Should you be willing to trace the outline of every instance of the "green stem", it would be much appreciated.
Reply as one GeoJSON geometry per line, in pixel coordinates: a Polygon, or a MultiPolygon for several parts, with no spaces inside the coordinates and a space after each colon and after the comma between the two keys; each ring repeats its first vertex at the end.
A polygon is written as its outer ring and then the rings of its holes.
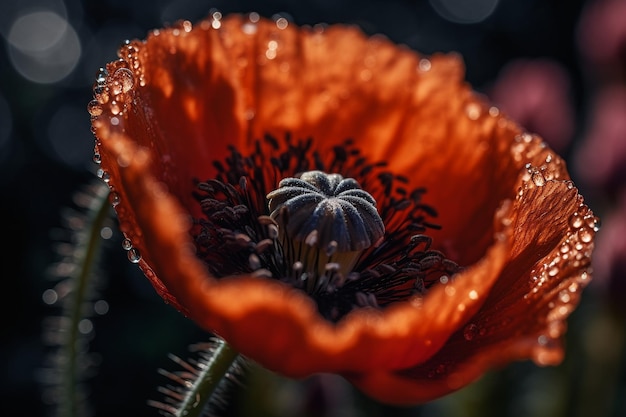
{"type": "Polygon", "coordinates": [[[218,389],[228,376],[236,362],[240,357],[239,353],[224,341],[219,338],[215,346],[212,351],[211,357],[204,365],[203,369],[198,369],[198,376],[193,385],[187,392],[184,399],[178,407],[176,416],[195,417],[201,416],[206,406],[218,389]]]}
{"type": "Polygon", "coordinates": [[[66,307],[70,323],[64,344],[67,362],[63,374],[63,394],[65,398],[61,403],[67,417],[78,417],[80,412],[78,387],[81,373],[79,365],[79,349],[80,333],[79,326],[84,314],[84,303],[89,294],[90,282],[94,264],[99,254],[101,243],[100,233],[105,223],[110,217],[110,204],[108,198],[108,189],[107,192],[98,193],[91,205],[91,209],[89,213],[88,230],[86,236],[84,251],[81,262],[77,262],[79,268],[72,278],[75,286],[72,292],[72,299],[66,307]]]}

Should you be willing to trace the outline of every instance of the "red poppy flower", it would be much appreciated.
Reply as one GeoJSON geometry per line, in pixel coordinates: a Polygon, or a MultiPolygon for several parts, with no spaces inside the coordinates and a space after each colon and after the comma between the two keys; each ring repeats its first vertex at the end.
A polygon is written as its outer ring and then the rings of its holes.
{"type": "Polygon", "coordinates": [[[108,183],[130,259],[137,263],[162,297],[204,328],[219,335],[244,355],[277,372],[294,378],[322,372],[340,373],[374,398],[391,403],[415,403],[436,398],[470,383],[492,367],[527,358],[543,365],[559,363],[563,355],[561,340],[566,322],[590,276],[589,266],[596,220],[569,178],[564,162],[539,138],[523,131],[476,95],[465,82],[461,59],[454,54],[425,57],[378,36],[369,38],[352,26],[296,27],[283,18],[271,22],[255,14],[226,17],[217,13],[195,25],[185,22],[151,33],[145,41],[130,41],[119,50],[120,60],[108,64],[98,75],[90,110],[102,176],[108,183]]]}

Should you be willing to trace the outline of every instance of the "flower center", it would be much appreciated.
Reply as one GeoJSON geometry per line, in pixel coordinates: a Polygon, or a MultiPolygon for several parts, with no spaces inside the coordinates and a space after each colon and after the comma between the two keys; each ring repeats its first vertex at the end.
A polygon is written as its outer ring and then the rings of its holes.
{"type": "Polygon", "coordinates": [[[429,287],[443,280],[449,280],[461,268],[438,251],[431,249],[431,238],[424,233],[429,229],[440,227],[428,220],[436,216],[436,210],[422,202],[424,189],[407,190],[404,186],[408,180],[387,170],[383,162],[370,163],[348,140],[325,157],[314,151],[313,141],[309,139],[293,143],[288,134],[283,143],[271,136],[257,142],[253,152],[245,157],[235,147],[224,161],[214,161],[217,174],[213,179],[197,182],[197,190],[194,194],[204,215],[195,219],[192,234],[196,243],[198,257],[204,261],[209,272],[217,278],[233,275],[253,275],[263,279],[275,279],[306,292],[317,304],[320,314],[335,323],[355,308],[382,308],[415,295],[425,294],[429,287]]]}
{"type": "Polygon", "coordinates": [[[294,270],[301,271],[300,279],[307,282],[306,287],[308,292],[313,292],[326,277],[338,274],[345,276],[351,271],[361,253],[375,243],[380,243],[384,235],[384,224],[376,209],[376,202],[370,194],[361,189],[357,181],[351,178],[344,179],[340,174],[327,174],[318,170],[301,173],[298,178],[287,178],[280,181],[279,188],[267,194],[270,217],[276,220],[279,226],[279,238],[286,251],[287,262],[292,264],[294,270]]]}

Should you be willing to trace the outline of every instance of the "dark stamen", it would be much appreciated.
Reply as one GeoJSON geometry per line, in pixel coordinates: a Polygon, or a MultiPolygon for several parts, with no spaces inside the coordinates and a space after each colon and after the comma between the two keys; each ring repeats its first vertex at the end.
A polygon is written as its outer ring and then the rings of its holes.
{"type": "Polygon", "coordinates": [[[429,220],[437,215],[435,210],[421,201],[426,189],[407,190],[408,179],[386,170],[384,162],[370,163],[349,140],[325,157],[315,152],[312,139],[294,141],[288,134],[282,142],[267,134],[263,141],[257,141],[252,155],[244,156],[234,147],[230,148],[230,156],[223,161],[215,161],[216,177],[197,184],[196,196],[204,216],[196,220],[193,233],[198,249],[198,256],[205,261],[209,272],[216,277],[241,274],[252,274],[261,278],[279,280],[307,292],[317,303],[320,314],[332,321],[337,321],[356,308],[382,308],[416,294],[422,294],[443,277],[452,277],[460,268],[440,252],[431,249],[432,241],[425,233],[430,229],[440,227],[429,220]]]}

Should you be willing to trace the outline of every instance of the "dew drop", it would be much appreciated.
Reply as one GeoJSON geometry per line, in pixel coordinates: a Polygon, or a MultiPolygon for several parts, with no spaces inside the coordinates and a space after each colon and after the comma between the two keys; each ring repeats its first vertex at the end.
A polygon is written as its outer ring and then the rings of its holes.
{"type": "Polygon", "coordinates": [[[130,248],[132,249],[128,250],[127,255],[130,262],[134,263],[138,263],[141,259],[141,255],[138,249],[136,248],[130,248]]]}
{"type": "Polygon", "coordinates": [[[100,169],[97,170],[97,173],[96,173],[99,178],[106,182],[109,182],[110,178],[110,177],[109,173],[100,168],[100,169]]]}
{"type": "Polygon", "coordinates": [[[586,243],[590,243],[593,239],[594,234],[592,230],[586,227],[583,227],[579,229],[578,234],[579,237],[582,242],[586,243]]]}
{"type": "Polygon", "coordinates": [[[432,65],[430,60],[424,58],[420,60],[418,64],[418,70],[422,72],[427,72],[431,69],[432,65]]]}
{"type": "Polygon", "coordinates": [[[108,102],[109,100],[109,93],[107,87],[103,86],[97,86],[93,88],[94,97],[100,104],[104,104],[108,102]]]}
{"type": "Polygon", "coordinates": [[[468,117],[472,120],[476,120],[480,117],[481,113],[479,105],[475,103],[471,103],[466,106],[466,113],[468,117]]]}
{"type": "Polygon", "coordinates": [[[599,218],[595,217],[589,217],[587,220],[587,224],[589,228],[591,228],[594,232],[598,232],[600,230],[600,226],[601,226],[599,218]]]}
{"type": "Polygon", "coordinates": [[[258,29],[256,22],[247,22],[242,25],[242,30],[245,34],[250,35],[256,34],[258,29]]]}
{"type": "Polygon", "coordinates": [[[551,278],[552,277],[556,276],[559,272],[559,268],[556,266],[554,266],[549,269],[548,274],[551,278]]]}
{"type": "Polygon", "coordinates": [[[289,23],[287,19],[283,17],[279,17],[281,18],[276,19],[276,27],[281,30],[283,30],[287,28],[289,23]]]}
{"type": "Polygon", "coordinates": [[[101,154],[97,152],[95,154],[94,152],[93,159],[92,157],[94,163],[99,164],[101,164],[102,160],[101,159],[101,154]]]}
{"type": "Polygon", "coordinates": [[[113,80],[115,84],[120,86],[121,90],[121,93],[126,93],[132,89],[134,84],[134,77],[132,73],[129,69],[125,68],[117,69],[113,75],[113,80]]]}
{"type": "Polygon", "coordinates": [[[511,147],[514,159],[518,161],[521,161],[523,156],[522,153],[523,152],[525,148],[524,144],[520,142],[515,142],[511,147]]]}
{"type": "Polygon", "coordinates": [[[583,219],[578,212],[575,212],[570,218],[570,226],[575,229],[579,229],[583,224],[583,219]]]}
{"type": "Polygon", "coordinates": [[[121,107],[117,101],[113,100],[112,102],[111,100],[110,107],[111,113],[114,115],[118,115],[121,111],[121,107]]]}
{"type": "Polygon", "coordinates": [[[249,21],[253,23],[258,23],[260,19],[260,17],[259,13],[255,12],[250,12],[248,16],[249,21]]]}
{"type": "Polygon", "coordinates": [[[128,251],[133,248],[131,240],[128,238],[124,238],[122,242],[122,248],[127,251],[128,251]]]}
{"type": "Polygon", "coordinates": [[[103,112],[102,106],[101,105],[98,101],[94,99],[89,102],[87,106],[87,109],[90,115],[94,117],[97,116],[101,115],[103,112]]]}
{"type": "Polygon", "coordinates": [[[269,60],[271,60],[275,59],[277,54],[276,49],[267,49],[265,53],[265,57],[269,60]]]}
{"type": "Polygon", "coordinates": [[[245,23],[242,26],[242,30],[245,34],[250,35],[252,35],[256,33],[258,29],[256,22],[250,21],[245,23]]]}
{"type": "Polygon", "coordinates": [[[531,174],[531,179],[534,184],[539,187],[545,185],[546,181],[545,177],[544,176],[540,171],[536,171],[531,174]]]}
{"type": "Polygon", "coordinates": [[[97,84],[103,85],[106,84],[106,80],[108,73],[105,68],[99,68],[96,74],[95,80],[97,84]]]}
{"type": "Polygon", "coordinates": [[[118,193],[116,192],[111,192],[110,197],[109,195],[110,202],[113,207],[116,207],[120,202],[120,197],[118,193]]]}
{"type": "Polygon", "coordinates": [[[463,333],[464,338],[468,341],[469,341],[473,340],[478,333],[478,325],[472,323],[465,326],[463,333]]]}

